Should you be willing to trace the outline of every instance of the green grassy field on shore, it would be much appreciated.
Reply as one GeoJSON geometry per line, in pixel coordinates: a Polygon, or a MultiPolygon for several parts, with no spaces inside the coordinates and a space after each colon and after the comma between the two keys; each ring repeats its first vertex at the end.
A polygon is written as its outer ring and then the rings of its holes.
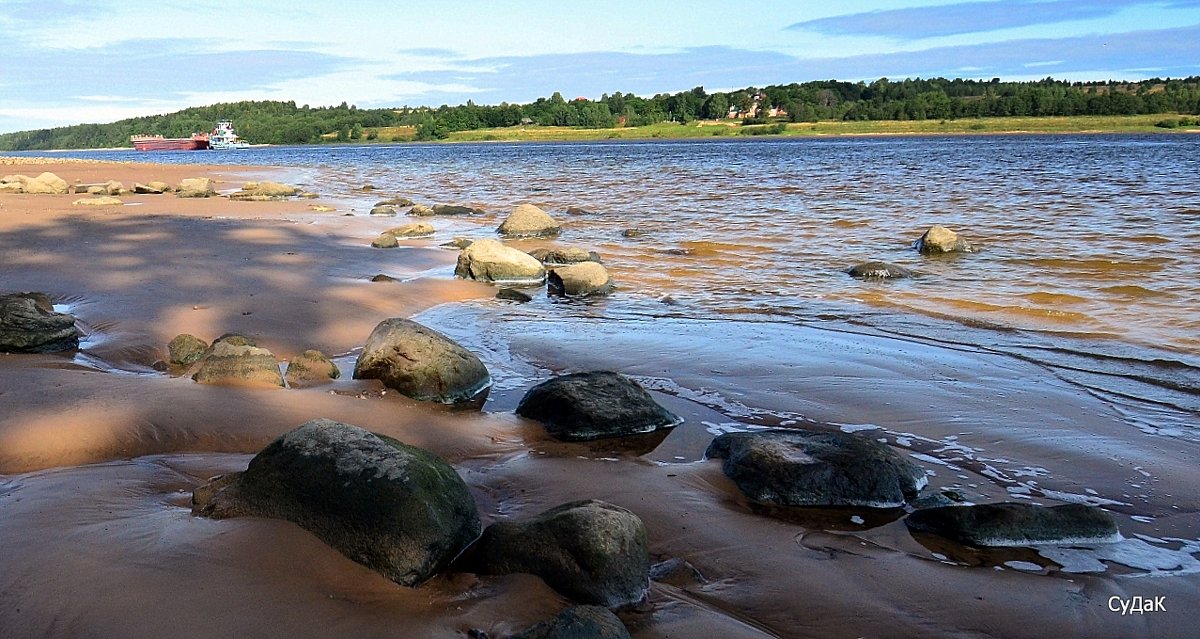
{"type": "MultiPolygon", "coordinates": [[[[1125,116],[1013,117],[948,120],[898,121],[830,121],[789,123],[779,136],[904,135],[1035,133],[1143,133],[1200,132],[1199,126],[1166,128],[1155,125],[1165,120],[1179,120],[1178,116],[1169,113],[1125,116]]],[[[745,126],[735,121],[699,121],[686,124],[666,122],[646,126],[600,129],[542,126],[525,126],[451,132],[445,141],[456,142],[505,141],[585,141],[615,139],[660,139],[726,137],[742,136],[751,130],[762,130],[767,125],[745,126]]]]}

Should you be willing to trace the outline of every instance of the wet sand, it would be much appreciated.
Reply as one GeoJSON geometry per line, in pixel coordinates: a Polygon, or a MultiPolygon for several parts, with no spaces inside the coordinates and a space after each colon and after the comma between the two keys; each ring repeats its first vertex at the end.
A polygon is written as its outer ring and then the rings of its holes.
{"type": "MultiPolygon", "coordinates": [[[[704,574],[704,583],[655,584],[649,604],[621,615],[635,637],[981,636],[1189,636],[1190,604],[1200,598],[1200,574],[1160,576],[1116,565],[1101,575],[1000,569],[1006,560],[1050,564],[1029,550],[984,553],[913,538],[894,514],[810,510],[780,520],[755,513],[712,462],[698,461],[713,432],[731,423],[771,425],[817,420],[865,430],[919,456],[935,487],[959,487],[977,502],[1026,495],[1046,504],[1073,498],[1106,500],[1124,534],[1190,540],[1198,536],[1200,501],[1192,487],[1200,446],[1188,440],[1132,435],[1120,408],[1038,367],[990,353],[836,327],[785,327],[747,322],[710,323],[677,317],[559,322],[542,306],[518,313],[490,301],[494,288],[449,278],[455,254],[422,239],[385,252],[368,247],[373,236],[403,220],[311,212],[307,200],[259,203],[128,195],[125,206],[95,210],[70,205],[78,196],[0,195],[0,290],[44,290],[78,317],[88,334],[79,355],[0,355],[0,637],[460,636],[473,627],[499,637],[549,616],[568,603],[533,576],[478,577],[463,566],[415,590],[394,585],[285,522],[252,519],[209,521],[189,514],[190,489],[213,475],[239,469],[271,439],[316,416],[363,426],[430,450],[455,464],[476,497],[484,522],[531,515],[569,500],[598,497],[631,509],[646,521],[653,558],[682,557],[704,574]],[[604,444],[561,444],[509,411],[529,384],[552,373],[598,367],[639,375],[686,422],[646,451],[611,450],[604,444]],[[415,316],[482,353],[498,382],[484,413],[455,411],[407,400],[373,382],[348,380],[356,350],[380,319],[415,316]],[[227,331],[249,334],[284,360],[312,347],[336,356],[344,379],[322,388],[266,390],[203,386],[152,370],[171,337],[186,331],[210,340],[227,331]],[[1108,610],[1109,597],[1166,597],[1168,612],[1124,617],[1108,610]],[[370,283],[382,271],[402,281],[370,283]]],[[[69,181],[164,181],[209,174],[223,191],[279,171],[191,166],[56,164],[11,167],[16,173],[54,172],[69,181]]]]}

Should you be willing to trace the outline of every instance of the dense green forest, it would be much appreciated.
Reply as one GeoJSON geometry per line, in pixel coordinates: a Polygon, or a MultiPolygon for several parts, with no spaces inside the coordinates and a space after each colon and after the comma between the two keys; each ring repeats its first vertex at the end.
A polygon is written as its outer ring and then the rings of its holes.
{"type": "Polygon", "coordinates": [[[440,139],[455,131],[528,125],[604,128],[647,125],[665,121],[732,118],[753,124],[771,121],[868,120],[946,120],[1006,116],[1129,115],[1165,113],[1200,114],[1200,76],[1181,79],[1153,79],[1136,82],[1069,83],[1048,78],[1030,83],[936,78],[865,82],[820,81],[748,88],[728,93],[708,93],[702,88],[645,98],[618,92],[593,100],[578,98],[569,101],[557,93],[529,104],[475,105],[362,109],[344,103],[335,107],[296,106],[294,102],[249,101],[190,108],[171,114],[132,118],[108,124],[85,124],[0,135],[0,150],[31,150],[130,146],[130,134],[159,134],[173,138],[211,129],[218,119],[234,119],[240,135],[250,143],[303,144],[327,141],[440,139]]]}

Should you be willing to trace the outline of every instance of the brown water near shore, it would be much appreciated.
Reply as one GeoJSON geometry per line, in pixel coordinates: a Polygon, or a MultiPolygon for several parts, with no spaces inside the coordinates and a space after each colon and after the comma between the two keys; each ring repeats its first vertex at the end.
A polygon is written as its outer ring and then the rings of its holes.
{"type": "MultiPolygon", "coordinates": [[[[134,195],[120,208],[81,212],[67,196],[0,196],[0,290],[44,290],[78,316],[89,335],[77,355],[0,355],[0,637],[461,636],[474,627],[500,637],[551,615],[568,603],[532,576],[487,577],[456,570],[418,589],[401,588],[348,560],[290,523],[254,519],[211,521],[190,516],[190,490],[214,474],[238,470],[269,440],[311,418],[329,417],[388,434],[446,457],[466,479],[486,521],[529,516],[565,501],[597,497],[631,509],[646,521],[654,559],[684,557],[706,577],[702,583],[654,585],[649,604],[621,615],[635,637],[984,636],[1190,636],[1190,605],[1199,598],[1200,498],[1194,490],[1200,442],[1159,432],[1189,417],[1172,404],[1120,398],[1041,360],[1013,356],[1040,344],[998,348],[906,333],[900,323],[873,329],[844,316],[788,323],[757,321],[753,314],[695,317],[687,305],[646,298],[624,308],[607,302],[511,305],[491,300],[494,288],[447,277],[456,254],[423,240],[389,252],[369,248],[370,239],[398,220],[313,213],[305,201],[253,203],[134,195]],[[879,437],[925,466],[933,488],[954,488],[976,502],[1011,499],[1102,504],[1118,517],[1125,555],[1101,572],[1073,572],[1028,549],[987,553],[911,536],[899,520],[854,510],[792,513],[786,520],[757,513],[701,453],[716,431],[816,422],[879,437]],[[210,340],[225,331],[247,333],[285,359],[313,347],[335,355],[347,378],[355,350],[381,318],[414,315],[483,355],[497,382],[483,413],[452,411],[407,400],[371,381],[347,380],[312,389],[258,390],[202,386],[152,370],[171,336],[188,331],[210,340]],[[528,385],[555,372],[606,367],[636,376],[686,421],[648,451],[552,442],[537,425],[508,413],[528,385]],[[1167,613],[1123,616],[1108,610],[1110,597],[1166,597],[1167,613]],[[380,271],[400,281],[369,282],[380,271]]],[[[760,242],[680,242],[688,258],[670,265],[647,248],[613,249],[618,280],[653,289],[710,263],[733,269],[770,250],[771,239],[760,242]]],[[[123,165],[105,175],[129,182],[223,173],[226,188],[274,170],[123,165]]],[[[1029,294],[1030,305],[1069,306],[1077,302],[1059,291],[1029,294]]],[[[440,231],[492,227],[487,220],[437,222],[440,231]]],[[[895,290],[880,290],[879,306],[905,303],[895,290]]],[[[73,181],[71,164],[46,169],[73,181]]]]}

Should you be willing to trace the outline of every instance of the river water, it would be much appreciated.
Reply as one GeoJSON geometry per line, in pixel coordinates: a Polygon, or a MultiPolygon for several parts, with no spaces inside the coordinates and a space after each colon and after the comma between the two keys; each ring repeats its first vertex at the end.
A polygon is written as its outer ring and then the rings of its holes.
{"type": "MultiPolygon", "coordinates": [[[[1170,420],[1177,435],[1200,411],[1200,208],[1200,137],[1179,135],[1065,135],[572,143],[270,147],[223,153],[76,152],[71,155],[104,159],[290,167],[293,178],[364,212],[383,195],[403,195],[420,202],[471,203],[500,216],[518,202],[536,202],[566,223],[560,242],[599,250],[621,289],[602,312],[803,323],[836,320],[898,335],[992,349],[1035,361],[1096,391],[1182,409],[1184,418],[1170,420]],[[910,245],[934,223],[948,226],[980,249],[977,253],[941,258],[922,258],[910,245]],[[843,272],[854,263],[878,258],[916,271],[914,279],[883,282],[854,281],[843,272]],[[581,207],[586,213],[566,215],[567,207],[581,207]]],[[[466,236],[491,236],[494,227],[453,222],[450,230],[466,236]]]]}

